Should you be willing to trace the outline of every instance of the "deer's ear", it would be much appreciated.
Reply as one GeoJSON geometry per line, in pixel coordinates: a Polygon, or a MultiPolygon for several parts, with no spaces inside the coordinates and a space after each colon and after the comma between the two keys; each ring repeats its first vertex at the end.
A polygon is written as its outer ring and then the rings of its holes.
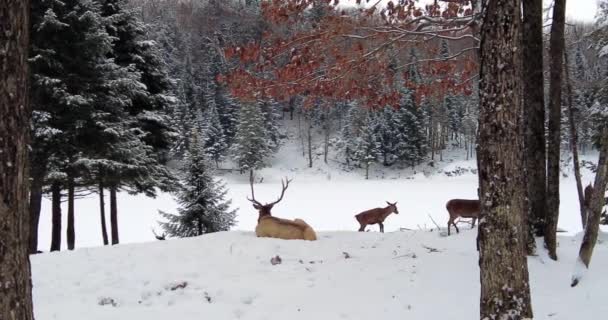
{"type": "Polygon", "coordinates": [[[394,205],[390,203],[391,202],[386,201],[387,204],[390,205],[394,205]]]}
{"type": "Polygon", "coordinates": [[[261,208],[261,206],[255,203],[253,203],[253,207],[257,210],[260,210],[261,208]]]}

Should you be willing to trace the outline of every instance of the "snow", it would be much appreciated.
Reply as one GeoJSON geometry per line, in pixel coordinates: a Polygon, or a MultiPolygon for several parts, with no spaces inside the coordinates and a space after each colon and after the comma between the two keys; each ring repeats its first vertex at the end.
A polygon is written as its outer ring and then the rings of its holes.
{"type": "MultiPolygon", "coordinates": [[[[315,166],[309,169],[298,140],[281,148],[269,168],[257,172],[256,199],[265,203],[276,200],[281,190],[281,177],[294,178],[283,200],[273,208],[273,215],[285,218],[302,218],[318,232],[319,240],[314,242],[255,238],[253,231],[257,222],[257,213],[246,199],[250,194],[248,174],[220,172],[227,184],[234,208],[239,208],[236,227],[229,231],[195,238],[155,241],[152,229],[160,233],[158,211],[175,212],[177,206],[169,193],[154,199],[120,193],[118,197],[121,246],[93,248],[102,244],[97,195],[76,200],[76,250],[72,252],[46,253],[32,256],[35,313],[38,320],[123,319],[260,319],[401,319],[472,319],[478,317],[479,293],[478,255],[475,245],[476,230],[462,224],[459,234],[445,237],[448,216],[444,205],[451,198],[476,198],[478,181],[474,160],[464,160],[462,153],[444,152],[445,161],[399,170],[375,166],[370,169],[370,180],[364,180],[364,170],[342,171],[332,154],[328,165],[323,164],[320,153],[315,154],[315,166]],[[385,222],[386,233],[380,235],[377,224],[367,228],[372,232],[360,233],[354,215],[366,209],[385,205],[385,201],[398,201],[399,214],[389,216],[385,222]],[[270,259],[278,255],[283,262],[274,266],[270,259]],[[442,227],[438,231],[433,220],[442,227]]],[[[570,283],[582,235],[575,182],[570,167],[562,171],[559,228],[567,231],[559,234],[558,262],[548,258],[539,239],[539,256],[529,258],[532,299],[536,319],[595,319],[608,312],[605,302],[608,279],[602,272],[608,268],[608,239],[601,234],[591,267],[577,287],[571,288],[570,283]]],[[[47,251],[50,244],[50,203],[46,198],[43,203],[39,238],[41,250],[47,251]]],[[[589,183],[594,175],[584,167],[583,184],[589,183]]],[[[583,155],[584,160],[597,161],[597,155],[583,155]]],[[[109,201],[106,197],[106,215],[109,223],[109,201]]],[[[228,169],[232,164],[225,162],[221,166],[228,169]]]]}
{"type": "MultiPolygon", "coordinates": [[[[253,232],[223,232],[192,238],[111,247],[82,249],[72,252],[51,253],[32,256],[35,314],[37,319],[87,320],[106,319],[124,320],[141,319],[294,319],[475,319],[478,315],[479,284],[478,257],[475,247],[476,232],[463,228],[460,234],[446,237],[435,231],[412,230],[381,234],[377,232],[320,232],[318,242],[256,238],[253,232]],[[278,255],[282,263],[273,266],[270,259],[278,255]]],[[[579,241],[569,237],[560,237],[559,255],[561,260],[555,263],[543,254],[529,259],[532,298],[536,319],[598,319],[598,315],[608,313],[604,294],[608,281],[602,274],[608,267],[608,248],[605,242],[597,247],[593,264],[586,281],[571,289],[569,280],[579,241]]]]}

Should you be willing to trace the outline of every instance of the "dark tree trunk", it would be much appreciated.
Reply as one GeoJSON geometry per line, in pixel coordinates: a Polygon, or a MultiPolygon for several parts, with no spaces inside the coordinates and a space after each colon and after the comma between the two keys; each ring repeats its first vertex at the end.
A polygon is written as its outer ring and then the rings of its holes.
{"type": "Polygon", "coordinates": [[[526,255],[522,244],[526,237],[523,227],[526,214],[524,210],[526,193],[523,177],[523,152],[522,118],[521,51],[513,49],[521,47],[520,0],[490,0],[487,5],[481,35],[479,146],[478,155],[480,189],[479,193],[482,206],[478,235],[480,276],[481,284],[480,309],[480,319],[517,319],[532,318],[532,312],[526,255]]]}
{"type": "Polygon", "coordinates": [[[110,209],[111,231],[111,241],[112,245],[119,244],[119,236],[117,212],[117,190],[115,186],[110,186],[110,209]]]}
{"type": "Polygon", "coordinates": [[[30,185],[29,205],[30,221],[30,230],[29,253],[34,254],[38,252],[38,235],[39,223],[42,200],[43,193],[42,188],[43,183],[41,177],[40,179],[32,175],[32,181],[30,185]]]}
{"type": "MultiPolygon", "coordinates": [[[[591,194],[588,209],[588,218],[583,239],[579,253],[579,259],[578,263],[582,263],[583,267],[588,270],[595,245],[597,241],[602,208],[605,203],[604,196],[608,180],[608,128],[604,128],[602,131],[600,154],[593,188],[591,194]]],[[[577,285],[583,273],[574,274],[571,285],[573,286],[577,285]]]]}
{"type": "Polygon", "coordinates": [[[327,164],[328,162],[329,142],[330,134],[331,130],[330,121],[330,112],[329,106],[325,106],[325,118],[324,129],[325,133],[324,138],[324,163],[327,164]]]}
{"type": "Polygon", "coordinates": [[[578,154],[578,137],[575,119],[575,112],[573,104],[573,100],[572,85],[570,75],[570,65],[567,50],[564,50],[564,74],[567,92],[567,101],[569,124],[570,138],[570,142],[572,150],[574,171],[578,195],[582,226],[585,230],[587,218],[587,212],[585,202],[585,197],[583,193],[583,188],[580,169],[580,164],[578,154]]]}
{"type": "Polygon", "coordinates": [[[52,233],[51,246],[50,251],[61,251],[61,233],[62,223],[61,200],[61,186],[59,182],[53,182],[51,186],[52,206],[52,233]]]}
{"type": "Polygon", "coordinates": [[[68,186],[67,184],[68,192],[68,199],[67,220],[66,237],[68,250],[74,250],[75,246],[75,242],[74,209],[75,211],[74,204],[74,198],[75,194],[74,180],[70,177],[68,180],[68,186]]]}
{"type": "Polygon", "coordinates": [[[108,236],[106,224],[105,209],[104,195],[104,191],[103,178],[100,178],[98,187],[99,189],[99,195],[100,215],[100,219],[102,235],[103,243],[104,245],[108,245],[109,241],[108,240],[108,236]]]}
{"type": "Polygon", "coordinates": [[[312,119],[308,119],[309,123],[308,122],[307,139],[307,144],[309,163],[309,168],[312,168],[313,166],[312,146],[312,119]]]}
{"type": "Polygon", "coordinates": [[[545,244],[551,259],[557,260],[557,252],[556,254],[557,240],[556,236],[559,213],[559,203],[560,205],[559,192],[560,150],[561,136],[560,129],[561,125],[562,87],[563,55],[565,43],[564,36],[565,14],[566,0],[554,0],[553,17],[551,29],[550,50],[550,93],[548,135],[547,172],[547,215],[545,233],[545,244]]]}
{"type": "MultiPolygon", "coordinates": [[[[543,7],[542,0],[528,0],[523,2],[523,69],[527,71],[523,81],[524,89],[523,93],[524,101],[523,115],[525,140],[525,168],[527,183],[527,193],[528,201],[527,206],[529,234],[542,236],[545,229],[545,220],[547,215],[546,184],[546,158],[545,125],[544,87],[543,64],[543,15],[543,7]]],[[[529,251],[533,251],[535,246],[533,237],[527,241],[529,251]]]]}
{"type": "Polygon", "coordinates": [[[33,320],[31,271],[28,253],[29,249],[30,231],[28,208],[28,155],[29,133],[31,112],[28,101],[27,69],[29,22],[29,0],[1,0],[0,5],[0,148],[2,152],[0,166],[0,319],[15,320],[33,320]]]}

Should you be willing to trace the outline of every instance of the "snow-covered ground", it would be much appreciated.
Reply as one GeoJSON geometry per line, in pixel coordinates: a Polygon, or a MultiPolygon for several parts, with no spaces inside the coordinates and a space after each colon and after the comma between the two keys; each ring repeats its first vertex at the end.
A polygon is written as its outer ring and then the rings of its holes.
{"type": "MultiPolygon", "coordinates": [[[[37,320],[90,320],[105,319],[109,320],[224,319],[293,319],[359,319],[363,320],[378,319],[462,320],[478,318],[479,280],[478,255],[475,249],[476,230],[463,229],[460,234],[446,237],[435,231],[400,231],[382,234],[377,232],[320,232],[318,242],[258,238],[251,232],[224,232],[193,238],[109,247],[80,249],[74,252],[51,253],[32,256],[35,314],[37,320]],[[269,260],[278,255],[283,261],[274,266],[269,260]]],[[[608,280],[603,274],[608,267],[608,248],[603,241],[596,249],[590,271],[577,288],[570,288],[570,279],[580,238],[559,237],[559,263],[548,259],[544,253],[529,259],[530,275],[535,319],[571,320],[576,319],[603,319],[608,312],[607,296],[608,280]]]]}
{"type": "MultiPolygon", "coordinates": [[[[121,246],[92,248],[101,245],[98,202],[97,196],[76,200],[77,251],[72,252],[48,253],[32,256],[35,311],[37,320],[156,319],[323,319],[475,319],[478,315],[479,283],[478,257],[475,247],[476,231],[463,224],[460,234],[444,237],[448,215],[444,205],[450,198],[476,198],[477,178],[474,160],[463,160],[463,153],[453,152],[444,154],[446,160],[402,170],[375,167],[369,180],[364,180],[362,171],[344,172],[334,160],[326,166],[318,156],[313,168],[308,168],[298,143],[290,143],[282,148],[270,167],[257,174],[256,197],[261,202],[274,201],[280,192],[280,179],[286,176],[294,178],[282,202],[273,209],[274,215],[286,218],[303,218],[319,232],[320,240],[313,242],[257,239],[252,232],[257,221],[257,213],[246,199],[250,193],[248,176],[223,172],[234,206],[239,208],[237,226],[231,231],[187,239],[155,241],[151,228],[158,232],[158,210],[173,212],[177,206],[170,195],[162,194],[156,199],[119,194],[119,218],[121,246]],[[400,214],[389,216],[385,222],[386,234],[379,234],[377,226],[368,227],[372,232],[358,234],[354,215],[366,209],[385,205],[385,201],[397,201],[400,214]],[[269,260],[278,254],[282,259],[282,264],[272,265],[269,260]],[[430,217],[442,227],[438,231],[430,217]]],[[[597,245],[590,272],[577,288],[568,287],[580,241],[580,222],[574,178],[567,167],[562,178],[559,228],[568,231],[559,238],[558,263],[548,259],[543,250],[529,261],[535,319],[599,319],[608,312],[605,290],[608,286],[608,279],[602,275],[608,267],[608,248],[604,239],[597,245]]],[[[42,211],[39,249],[48,250],[50,239],[50,203],[45,200],[42,211]]],[[[591,182],[593,175],[585,168],[584,183],[591,182]]],[[[596,161],[595,155],[589,155],[586,160],[596,161]]]]}

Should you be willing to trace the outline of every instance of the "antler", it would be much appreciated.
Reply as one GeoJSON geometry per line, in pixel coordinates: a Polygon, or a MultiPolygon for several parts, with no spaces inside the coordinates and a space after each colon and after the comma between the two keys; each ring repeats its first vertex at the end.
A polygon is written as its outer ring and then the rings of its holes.
{"type": "Polygon", "coordinates": [[[254,190],[254,185],[253,187],[254,180],[253,171],[250,171],[250,183],[252,198],[251,200],[248,196],[247,199],[248,200],[253,203],[259,206],[262,206],[262,204],[256,200],[255,201],[254,190]]]}
{"type": "Polygon", "coordinates": [[[282,191],[280,196],[279,199],[274,202],[271,203],[271,205],[274,205],[281,201],[287,188],[288,188],[289,184],[292,180],[293,179],[288,179],[286,176],[285,180],[281,180],[282,186],[282,191]]]}

